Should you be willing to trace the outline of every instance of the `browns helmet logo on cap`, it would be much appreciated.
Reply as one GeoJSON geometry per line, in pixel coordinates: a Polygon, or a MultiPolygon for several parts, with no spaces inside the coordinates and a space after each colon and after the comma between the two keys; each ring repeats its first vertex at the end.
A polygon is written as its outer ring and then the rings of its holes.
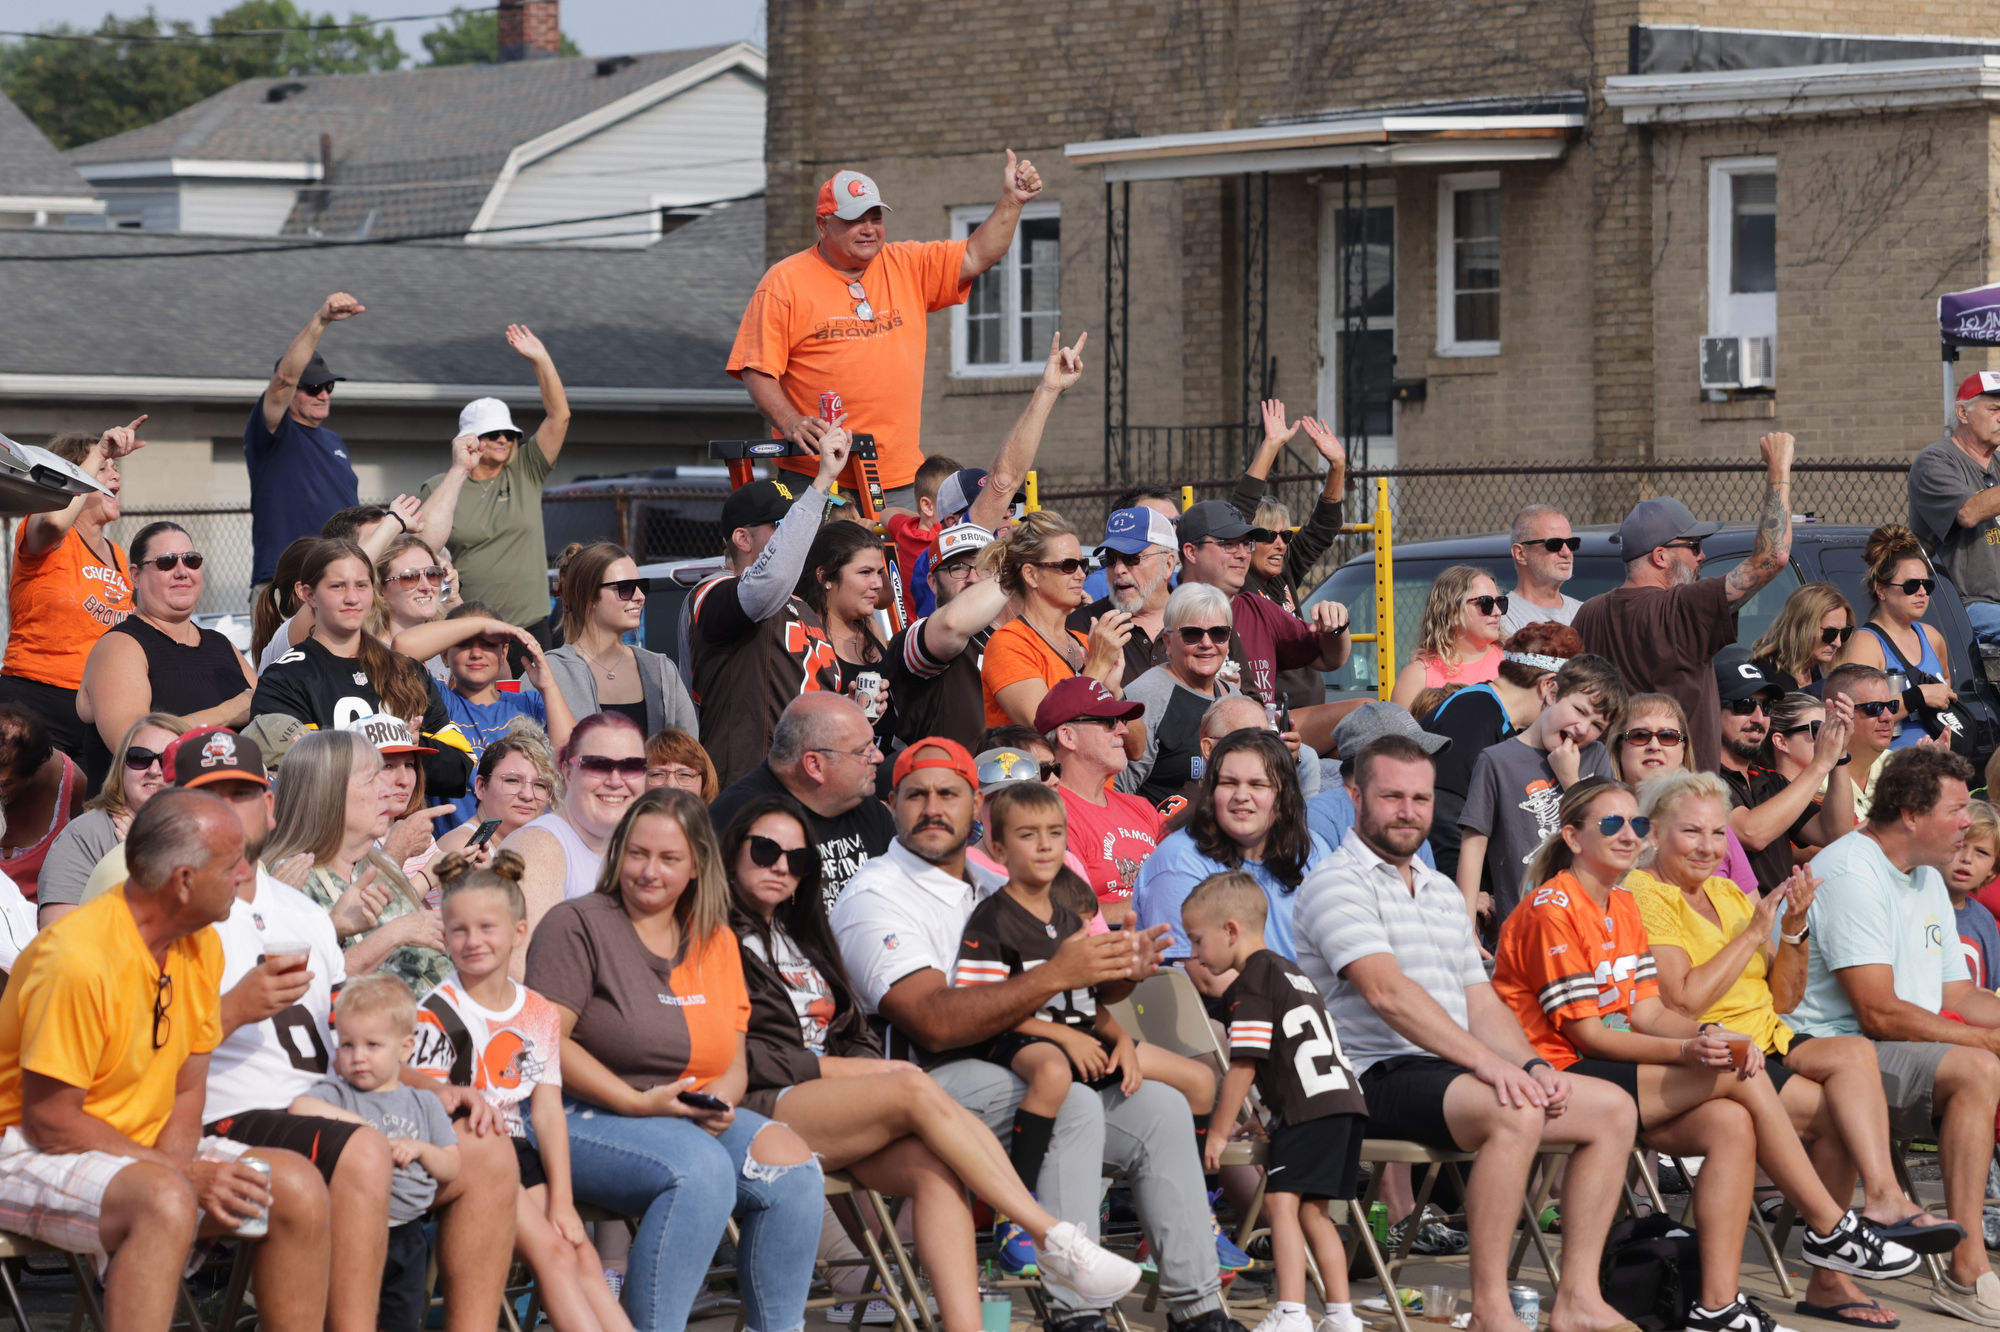
{"type": "Polygon", "coordinates": [[[848,181],[847,190],[851,197],[865,197],[869,192],[861,180],[856,179],[848,181]]]}
{"type": "Polygon", "coordinates": [[[203,768],[211,768],[218,765],[233,766],[237,763],[235,736],[227,731],[219,731],[209,737],[201,749],[200,764],[203,768]]]}

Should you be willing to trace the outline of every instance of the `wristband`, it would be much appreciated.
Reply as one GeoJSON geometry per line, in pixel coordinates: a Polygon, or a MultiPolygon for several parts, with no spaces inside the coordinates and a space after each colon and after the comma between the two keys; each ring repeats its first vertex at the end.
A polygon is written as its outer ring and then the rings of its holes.
{"type": "Polygon", "coordinates": [[[1535,1056],[1523,1064],[1523,1071],[1531,1074],[1537,1066],[1548,1067],[1553,1071],[1553,1065],[1543,1057],[1535,1056]]]}
{"type": "Polygon", "coordinates": [[[1844,753],[1836,763],[1836,767],[1848,765],[1852,761],[1852,757],[1851,753],[1844,753]]]}
{"type": "Polygon", "coordinates": [[[1697,1038],[1705,1036],[1707,1031],[1711,1027],[1721,1027],[1720,1023],[1712,1021],[1706,1021],[1699,1024],[1697,1030],[1697,1038]]]}
{"type": "Polygon", "coordinates": [[[1914,715],[1925,703],[1921,687],[1913,685],[1902,692],[1901,699],[1906,712],[1914,715]]]}
{"type": "Polygon", "coordinates": [[[404,533],[407,534],[410,530],[406,522],[392,509],[388,512],[387,516],[396,520],[404,533]]]}
{"type": "Polygon", "coordinates": [[[1802,944],[1809,938],[1810,926],[1808,926],[1795,935],[1781,933],[1781,939],[1784,944],[1796,946],[1802,944]]]}

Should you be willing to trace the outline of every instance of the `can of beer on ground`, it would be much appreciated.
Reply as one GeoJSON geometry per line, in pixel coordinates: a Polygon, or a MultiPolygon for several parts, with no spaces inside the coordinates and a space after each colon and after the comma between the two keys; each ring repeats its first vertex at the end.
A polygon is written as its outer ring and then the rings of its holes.
{"type": "Polygon", "coordinates": [[[1524,1285],[1516,1285],[1509,1288],[1510,1300],[1515,1314],[1530,1332],[1537,1328],[1539,1320],[1539,1293],[1536,1288],[1524,1285]]]}
{"type": "Polygon", "coordinates": [[[843,406],[841,395],[836,391],[821,392],[819,399],[819,416],[822,421],[832,422],[842,414],[843,406]]]}
{"type": "Polygon", "coordinates": [[[1371,1231],[1377,1244],[1382,1245],[1387,1243],[1389,1225],[1386,1205],[1379,1201],[1371,1204],[1369,1211],[1369,1222],[1371,1231]]]}
{"type": "MultiPolygon", "coordinates": [[[[265,1237],[268,1231],[269,1207],[267,1203],[233,1232],[236,1237],[246,1239],[265,1237]]],[[[267,1194],[271,1186],[272,1171],[269,1163],[263,1159],[245,1154],[236,1162],[258,1173],[267,1194]]]]}

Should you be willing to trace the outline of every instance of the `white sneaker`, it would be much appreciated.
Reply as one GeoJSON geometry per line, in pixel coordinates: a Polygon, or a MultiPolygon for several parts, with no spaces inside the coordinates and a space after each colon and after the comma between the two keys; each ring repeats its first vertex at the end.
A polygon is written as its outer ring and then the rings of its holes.
{"type": "Polygon", "coordinates": [[[1350,1314],[1343,1320],[1331,1314],[1324,1314],[1317,1324],[1313,1332],[1369,1332],[1367,1325],[1357,1316],[1350,1314]]]}
{"type": "Polygon", "coordinates": [[[1971,1287],[1958,1284],[1947,1276],[1941,1276],[1934,1285],[1929,1299],[1933,1306],[1958,1318],[1985,1326],[2000,1327],[2000,1276],[1989,1270],[1978,1277],[1971,1287]]]}
{"type": "Polygon", "coordinates": [[[1130,1292],[1139,1283],[1142,1273],[1136,1264],[1105,1250],[1088,1238],[1080,1226],[1064,1221],[1050,1228],[1044,1242],[1038,1248],[1042,1275],[1070,1288],[1089,1306],[1101,1308],[1109,1306],[1130,1292]]]}
{"type": "Polygon", "coordinates": [[[1258,1324],[1254,1332],[1314,1332],[1311,1319],[1307,1314],[1279,1310],[1274,1308],[1258,1324]]]}

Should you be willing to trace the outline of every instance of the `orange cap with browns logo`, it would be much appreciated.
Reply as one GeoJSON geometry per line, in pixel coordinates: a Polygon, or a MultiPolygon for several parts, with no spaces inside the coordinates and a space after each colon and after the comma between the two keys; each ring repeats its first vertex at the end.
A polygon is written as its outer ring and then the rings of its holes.
{"type": "Polygon", "coordinates": [[[931,768],[947,769],[961,776],[975,793],[979,787],[977,768],[972,756],[961,743],[946,737],[932,736],[910,743],[897,758],[892,773],[892,786],[899,786],[913,771],[931,768]]]}
{"type": "Polygon", "coordinates": [[[858,172],[842,170],[822,185],[819,191],[816,216],[835,216],[847,221],[857,220],[871,209],[879,207],[885,212],[893,211],[882,199],[878,188],[871,178],[858,172]]]}

